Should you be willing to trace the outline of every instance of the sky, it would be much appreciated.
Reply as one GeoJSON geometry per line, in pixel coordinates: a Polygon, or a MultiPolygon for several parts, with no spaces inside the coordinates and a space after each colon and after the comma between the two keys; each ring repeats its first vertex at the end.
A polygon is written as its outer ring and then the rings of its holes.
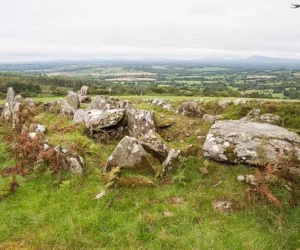
{"type": "Polygon", "coordinates": [[[0,0],[0,62],[33,61],[67,59],[75,60],[86,59],[110,59],[119,58],[130,59],[153,58],[180,59],[233,58],[243,58],[254,55],[259,55],[275,57],[296,58],[300,59],[300,9],[290,9],[292,3],[300,4],[300,0],[290,1],[286,0],[176,0],[10,0],[0,0]]]}

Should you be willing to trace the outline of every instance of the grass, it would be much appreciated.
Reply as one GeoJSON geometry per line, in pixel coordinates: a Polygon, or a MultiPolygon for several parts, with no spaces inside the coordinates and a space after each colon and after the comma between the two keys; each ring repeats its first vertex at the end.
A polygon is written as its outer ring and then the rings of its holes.
{"type": "MultiPolygon", "coordinates": [[[[158,179],[155,186],[151,188],[117,188],[108,190],[106,195],[98,200],[93,197],[105,188],[101,178],[101,168],[118,143],[114,141],[107,145],[96,143],[84,135],[83,130],[80,126],[63,133],[56,129],[55,123],[66,128],[72,126],[71,121],[53,114],[41,113],[35,118],[49,128],[46,138],[54,145],[61,144],[69,149],[76,146],[87,162],[88,175],[84,177],[66,174],[60,182],[49,172],[35,172],[25,178],[17,177],[21,186],[11,196],[0,202],[0,249],[296,249],[300,247],[300,208],[291,209],[285,201],[282,208],[277,208],[267,203],[251,204],[247,201],[245,194],[245,185],[238,182],[235,178],[241,174],[254,174],[254,169],[241,165],[224,165],[212,162],[207,162],[209,173],[204,176],[198,169],[205,164],[202,156],[186,158],[184,175],[179,174],[174,177],[175,184],[161,184],[158,179]],[[219,199],[234,199],[239,208],[229,216],[216,211],[212,208],[212,202],[219,199]],[[174,203],[174,197],[178,197],[182,202],[174,203]],[[164,215],[165,211],[173,214],[169,217],[164,215]],[[213,187],[218,181],[222,181],[219,186],[213,187]]],[[[191,119],[165,111],[158,107],[152,107],[136,98],[132,98],[135,108],[154,109],[158,120],[175,117],[174,125],[160,133],[164,136],[179,134],[169,145],[176,148],[184,148],[191,144],[202,146],[203,141],[197,140],[195,136],[184,136],[182,131],[193,133],[199,128],[201,136],[207,133],[210,126],[195,118],[193,124],[190,124],[191,119]]],[[[3,139],[4,132],[0,125],[0,168],[9,167],[16,162],[11,156],[3,139]]],[[[0,190],[5,189],[11,177],[0,177],[0,190]]],[[[287,193],[274,187],[274,192],[286,201],[287,193]]],[[[227,115],[233,116],[236,111],[232,107],[227,115]]],[[[173,98],[174,104],[179,99],[173,98]]]]}

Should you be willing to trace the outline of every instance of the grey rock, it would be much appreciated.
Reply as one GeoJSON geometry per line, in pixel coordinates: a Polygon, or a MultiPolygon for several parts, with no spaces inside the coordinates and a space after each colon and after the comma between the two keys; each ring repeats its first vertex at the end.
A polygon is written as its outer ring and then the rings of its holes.
{"type": "Polygon", "coordinates": [[[70,171],[75,174],[83,175],[84,173],[84,168],[85,166],[83,158],[75,153],[70,151],[71,150],[66,149],[59,145],[54,148],[57,152],[58,152],[60,157],[60,161],[64,169],[70,171]]]}
{"type": "Polygon", "coordinates": [[[147,152],[152,154],[156,157],[162,162],[166,159],[170,150],[168,146],[160,139],[158,135],[157,135],[151,130],[140,139],[142,140],[139,140],[140,143],[147,152]]]}
{"type": "Polygon", "coordinates": [[[212,124],[214,123],[216,119],[215,120],[215,116],[207,114],[204,114],[202,118],[205,122],[212,124]]]}
{"type": "Polygon", "coordinates": [[[258,109],[253,109],[248,113],[246,117],[242,118],[241,121],[246,121],[262,123],[267,123],[280,126],[281,124],[282,126],[282,120],[280,117],[280,116],[272,114],[266,114],[260,115],[260,110],[258,109]]]}
{"type": "Polygon", "coordinates": [[[75,110],[79,108],[80,106],[79,98],[77,93],[72,91],[68,91],[67,99],[67,103],[71,106],[75,113],[75,110]]]}
{"type": "Polygon", "coordinates": [[[153,106],[157,106],[161,107],[166,110],[172,112],[173,110],[173,109],[172,105],[165,100],[159,99],[154,99],[150,104],[153,106]]]}
{"type": "Polygon", "coordinates": [[[109,158],[104,169],[105,174],[106,173],[110,172],[113,168],[118,167],[122,170],[149,170],[153,173],[153,167],[148,157],[147,153],[142,146],[138,140],[132,137],[125,136],[119,143],[112,154],[109,158]]]}
{"type": "Polygon", "coordinates": [[[15,103],[15,93],[13,89],[14,88],[9,87],[7,90],[6,102],[3,109],[2,114],[2,118],[3,116],[6,120],[10,119],[11,116],[13,112],[13,107],[15,103]]]}
{"type": "Polygon", "coordinates": [[[83,96],[88,96],[89,92],[89,87],[84,85],[84,86],[81,87],[80,91],[80,95],[83,96]]]}
{"type": "Polygon", "coordinates": [[[79,123],[84,122],[86,115],[86,111],[82,109],[77,109],[74,114],[73,118],[73,122],[75,123],[79,123]]]}
{"type": "Polygon", "coordinates": [[[166,175],[177,170],[178,165],[179,166],[181,158],[181,150],[171,149],[167,157],[163,163],[163,175],[166,175]]]}
{"type": "Polygon", "coordinates": [[[224,109],[229,108],[227,107],[231,104],[231,100],[221,100],[218,102],[218,106],[224,109]]]}
{"type": "Polygon", "coordinates": [[[151,129],[154,133],[155,131],[155,118],[154,113],[153,111],[141,110],[130,108],[132,109],[127,109],[126,113],[127,117],[127,124],[130,136],[137,138],[146,135],[151,129]]]}
{"type": "Polygon", "coordinates": [[[260,165],[267,163],[279,163],[294,158],[300,161],[300,137],[295,133],[289,131],[281,127],[269,124],[240,121],[217,121],[210,129],[203,147],[204,155],[206,157],[214,160],[235,163],[242,163],[260,165]]]}
{"type": "Polygon", "coordinates": [[[124,110],[122,109],[113,109],[109,110],[89,110],[85,111],[85,117],[84,119],[86,128],[93,131],[98,131],[104,128],[114,126],[121,122],[124,117],[124,110]]]}
{"type": "Polygon", "coordinates": [[[73,117],[73,116],[75,112],[74,108],[66,101],[64,101],[60,108],[60,114],[63,116],[69,117],[73,117]]]}
{"type": "Polygon", "coordinates": [[[183,103],[179,106],[178,113],[188,116],[197,117],[201,117],[206,113],[204,109],[200,107],[199,103],[198,103],[195,101],[187,101],[183,103]]]}

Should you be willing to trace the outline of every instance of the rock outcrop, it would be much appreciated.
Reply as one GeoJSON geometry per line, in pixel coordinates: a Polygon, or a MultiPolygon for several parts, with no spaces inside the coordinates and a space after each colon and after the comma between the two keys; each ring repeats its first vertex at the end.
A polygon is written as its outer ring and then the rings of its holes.
{"type": "Polygon", "coordinates": [[[203,148],[205,158],[206,157],[218,161],[237,163],[242,163],[259,165],[263,165],[267,163],[273,163],[278,164],[288,160],[293,160],[300,161],[300,137],[295,133],[289,131],[281,127],[269,124],[240,121],[217,121],[211,128],[207,136],[203,148]]]}

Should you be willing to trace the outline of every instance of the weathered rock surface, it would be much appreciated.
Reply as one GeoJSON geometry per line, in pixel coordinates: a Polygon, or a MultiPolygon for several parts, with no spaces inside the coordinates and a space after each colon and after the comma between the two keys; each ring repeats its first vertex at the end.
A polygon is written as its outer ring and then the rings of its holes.
{"type": "Polygon", "coordinates": [[[96,97],[92,99],[91,105],[91,109],[107,110],[112,109],[127,109],[132,108],[132,105],[130,101],[126,100],[119,100],[115,98],[113,98],[102,96],[96,96],[96,97]]]}
{"type": "Polygon", "coordinates": [[[3,109],[2,113],[2,117],[4,117],[7,121],[11,116],[13,111],[13,107],[15,103],[15,93],[13,89],[14,88],[9,87],[7,90],[7,93],[6,102],[3,109]]]}
{"type": "Polygon", "coordinates": [[[63,104],[60,109],[61,109],[61,115],[65,116],[72,117],[76,110],[80,107],[80,103],[78,94],[77,93],[72,91],[68,91],[67,99],[63,104]]]}
{"type": "Polygon", "coordinates": [[[85,116],[84,120],[85,122],[85,126],[89,129],[94,131],[98,131],[104,128],[105,128],[117,125],[124,117],[124,110],[122,109],[113,109],[109,110],[89,110],[85,111],[85,116]]]}
{"type": "Polygon", "coordinates": [[[156,157],[162,162],[166,159],[170,150],[168,146],[151,130],[146,134],[144,136],[141,141],[140,139],[139,141],[140,143],[147,152],[152,154],[156,157]]]}
{"type": "Polygon", "coordinates": [[[84,173],[84,161],[82,157],[66,149],[59,145],[54,148],[59,154],[61,163],[63,166],[65,170],[69,170],[73,173],[83,175],[84,173]]]}
{"type": "Polygon", "coordinates": [[[218,161],[236,163],[257,164],[262,165],[266,163],[280,163],[285,160],[289,160],[293,159],[300,160],[300,138],[297,134],[280,127],[274,125],[241,121],[217,121],[211,128],[207,136],[203,148],[205,158],[206,157],[218,161]]]}
{"type": "Polygon", "coordinates": [[[182,103],[178,110],[178,113],[188,116],[197,117],[201,117],[206,113],[204,109],[200,107],[199,103],[198,103],[195,101],[187,101],[183,103],[182,103]]]}
{"type": "Polygon", "coordinates": [[[138,140],[132,137],[125,136],[120,142],[112,154],[109,158],[104,169],[104,173],[110,172],[113,168],[118,167],[122,170],[122,169],[133,170],[149,170],[153,173],[153,168],[151,163],[149,160],[147,153],[142,146],[138,140]]]}
{"type": "Polygon", "coordinates": [[[132,109],[127,109],[126,113],[127,115],[127,124],[130,136],[137,138],[146,135],[151,129],[154,133],[155,131],[155,118],[154,113],[153,111],[141,110],[130,108],[132,109]]]}
{"type": "Polygon", "coordinates": [[[171,149],[167,157],[163,163],[163,174],[166,175],[172,172],[176,171],[176,170],[180,163],[181,155],[181,150],[171,149]]]}
{"type": "Polygon", "coordinates": [[[77,93],[72,91],[68,91],[67,99],[67,103],[74,109],[74,111],[80,107],[80,105],[79,98],[77,93]]]}
{"type": "Polygon", "coordinates": [[[86,111],[82,109],[77,109],[74,114],[73,118],[73,122],[76,123],[80,123],[85,121],[86,113],[86,111]]]}
{"type": "Polygon", "coordinates": [[[80,90],[78,95],[80,103],[84,103],[85,102],[90,101],[90,98],[88,94],[89,94],[89,87],[84,85],[85,86],[82,86],[80,90]]]}
{"type": "Polygon", "coordinates": [[[231,103],[231,100],[221,100],[218,102],[218,106],[224,109],[228,108],[231,103]]]}
{"type": "Polygon", "coordinates": [[[202,118],[204,121],[209,123],[212,124],[214,123],[216,119],[215,116],[207,114],[204,114],[202,118]]]}
{"type": "Polygon", "coordinates": [[[282,120],[280,117],[280,116],[272,114],[266,114],[260,115],[260,110],[258,109],[253,109],[248,113],[246,117],[242,118],[241,121],[246,121],[262,123],[267,123],[280,126],[281,124],[282,126],[282,120]]]}

